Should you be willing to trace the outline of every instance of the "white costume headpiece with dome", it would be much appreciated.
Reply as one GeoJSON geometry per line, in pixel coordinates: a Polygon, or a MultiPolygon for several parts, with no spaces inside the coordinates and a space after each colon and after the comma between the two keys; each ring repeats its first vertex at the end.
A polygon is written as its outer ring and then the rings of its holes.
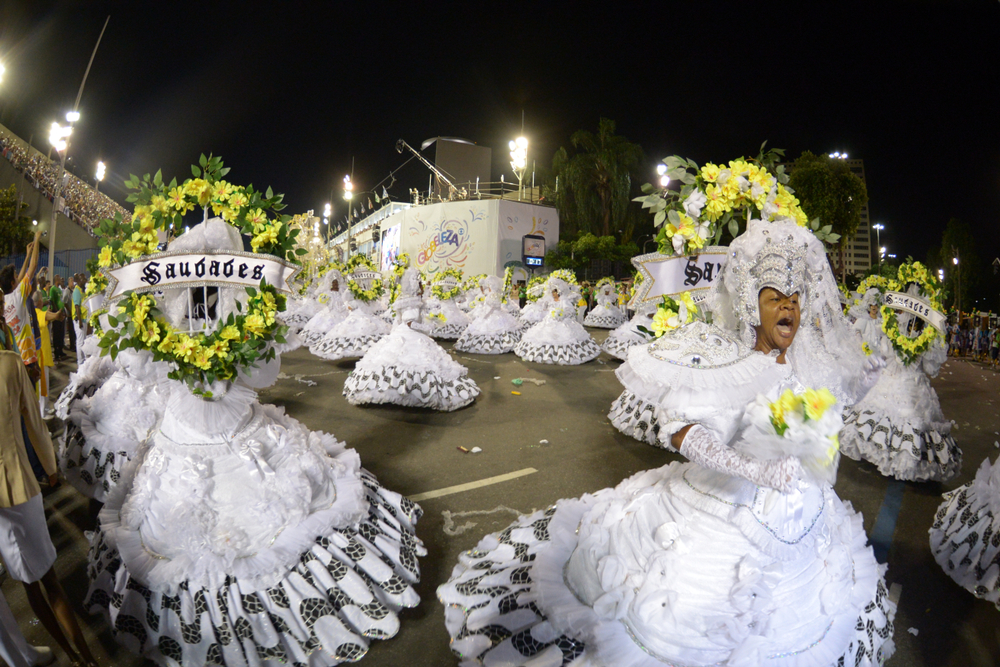
{"type": "Polygon", "coordinates": [[[767,222],[750,219],[746,232],[735,239],[730,246],[730,258],[710,292],[706,305],[717,325],[738,334],[741,340],[751,348],[755,343],[755,327],[760,325],[759,292],[768,286],[787,295],[798,294],[801,314],[800,327],[787,354],[797,376],[808,386],[829,388],[841,401],[851,405],[862,397],[870,385],[872,369],[843,315],[837,286],[822,243],[807,229],[792,222],[767,222]]]}

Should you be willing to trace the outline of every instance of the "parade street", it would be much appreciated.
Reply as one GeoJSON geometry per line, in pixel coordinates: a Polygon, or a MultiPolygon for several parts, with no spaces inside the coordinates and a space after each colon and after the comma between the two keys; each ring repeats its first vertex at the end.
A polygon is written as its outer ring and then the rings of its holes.
{"type": "MultiPolygon", "coordinates": [[[[664,465],[683,458],[628,438],[614,429],[605,415],[622,389],[613,373],[620,363],[603,353],[597,361],[578,366],[548,366],[524,363],[513,355],[486,356],[457,353],[444,343],[483,391],[473,404],[452,414],[395,407],[353,407],[340,394],[353,362],[328,363],[301,349],[284,357],[279,382],[259,395],[262,402],[281,406],[311,429],[331,432],[358,452],[362,462],[385,486],[417,501],[425,511],[417,530],[429,553],[421,562],[420,607],[401,612],[401,628],[395,639],[373,643],[364,665],[456,665],[459,659],[451,653],[435,588],[447,580],[460,552],[470,549],[486,534],[501,530],[519,515],[610,486],[639,471],[664,465]]],[[[946,417],[956,422],[954,435],[965,455],[961,474],[945,484],[896,482],[880,475],[873,465],[841,459],[836,489],[840,497],[864,515],[864,526],[879,560],[889,564],[886,581],[899,603],[894,635],[896,653],[887,664],[910,667],[995,665],[1000,654],[1000,628],[995,607],[958,587],[932,559],[927,533],[943,493],[971,480],[983,459],[997,457],[1000,438],[1000,374],[979,363],[950,359],[933,382],[946,417]]],[[[46,511],[53,540],[59,553],[56,569],[86,626],[87,637],[101,664],[138,665],[144,662],[116,643],[103,617],[88,615],[79,606],[86,595],[86,531],[96,526],[96,508],[65,482],[59,490],[45,490],[46,511]]],[[[18,618],[33,618],[20,585],[7,579],[2,588],[18,618]]],[[[37,645],[51,642],[34,619],[26,636],[37,645]]],[[[64,364],[56,369],[56,389],[62,388],[71,367],[64,364]]],[[[603,340],[605,331],[593,331],[596,339],[603,340]]]]}

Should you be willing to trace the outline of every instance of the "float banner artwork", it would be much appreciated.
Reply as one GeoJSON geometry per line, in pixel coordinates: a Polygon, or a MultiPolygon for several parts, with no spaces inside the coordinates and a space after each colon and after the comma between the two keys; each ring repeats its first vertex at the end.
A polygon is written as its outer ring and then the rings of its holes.
{"type": "Polygon", "coordinates": [[[280,291],[290,293],[289,283],[300,268],[275,256],[236,251],[214,252],[196,252],[176,251],[156,254],[104,272],[110,280],[106,296],[110,302],[118,301],[128,291],[143,292],[175,288],[211,286],[224,287],[256,287],[263,280],[280,291]]]}
{"type": "Polygon", "coordinates": [[[885,292],[884,297],[884,305],[896,310],[908,312],[920,318],[941,332],[945,332],[946,316],[933,308],[926,299],[918,296],[896,292],[885,292]]]}
{"type": "Polygon", "coordinates": [[[701,254],[693,255],[670,256],[658,253],[652,253],[635,257],[631,261],[642,276],[642,281],[628,307],[634,310],[643,304],[653,302],[658,303],[662,296],[674,296],[687,291],[691,292],[696,302],[703,300],[707,294],[707,290],[719,275],[729,256],[727,248],[719,246],[707,246],[701,254]]]}

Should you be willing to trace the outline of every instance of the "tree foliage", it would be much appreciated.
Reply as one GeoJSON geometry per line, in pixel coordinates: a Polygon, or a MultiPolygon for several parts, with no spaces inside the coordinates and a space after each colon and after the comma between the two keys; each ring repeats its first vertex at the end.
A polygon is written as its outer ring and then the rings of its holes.
{"type": "Polygon", "coordinates": [[[932,249],[927,262],[932,269],[944,269],[946,291],[959,297],[954,299],[952,305],[960,302],[962,312],[970,312],[974,306],[974,296],[982,278],[982,262],[976,250],[976,244],[970,225],[953,217],[948,222],[943,233],[940,246],[932,249]],[[953,263],[955,258],[959,260],[958,264],[953,263]]]}
{"type": "Polygon", "coordinates": [[[856,234],[862,212],[868,201],[866,186],[859,176],[854,174],[846,162],[823,155],[818,156],[806,150],[791,166],[789,185],[793,188],[802,208],[811,220],[818,218],[821,225],[831,225],[832,232],[841,235],[836,254],[838,260],[835,270],[843,276],[845,269],[844,253],[847,242],[856,234]]]}
{"type": "Polygon", "coordinates": [[[613,236],[609,235],[600,237],[588,232],[580,235],[574,240],[564,237],[559,241],[558,246],[549,250],[545,259],[547,266],[553,269],[569,269],[574,270],[588,267],[593,260],[603,260],[617,262],[627,262],[633,257],[639,254],[639,248],[635,243],[629,242],[619,244],[613,236]]]}
{"type": "Polygon", "coordinates": [[[558,190],[550,192],[559,211],[561,227],[568,232],[591,233],[600,236],[616,236],[621,239],[629,240],[640,222],[639,208],[631,202],[637,182],[636,176],[644,161],[644,153],[640,146],[615,133],[616,125],[612,120],[600,118],[597,134],[584,130],[576,131],[571,138],[573,154],[562,146],[553,157],[553,176],[558,178],[558,190]]]}
{"type": "Polygon", "coordinates": [[[17,193],[15,185],[11,185],[8,189],[0,189],[0,255],[13,254],[24,252],[27,245],[32,239],[30,219],[22,213],[27,207],[26,203],[21,205],[21,211],[17,211],[17,193]]]}

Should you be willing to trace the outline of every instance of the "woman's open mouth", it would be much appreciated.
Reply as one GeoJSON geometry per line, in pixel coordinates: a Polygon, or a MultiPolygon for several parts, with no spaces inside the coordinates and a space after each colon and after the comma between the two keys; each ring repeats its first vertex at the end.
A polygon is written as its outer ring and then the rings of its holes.
{"type": "Polygon", "coordinates": [[[791,338],[793,334],[793,318],[786,316],[777,321],[776,328],[780,336],[784,338],[791,338]]]}

